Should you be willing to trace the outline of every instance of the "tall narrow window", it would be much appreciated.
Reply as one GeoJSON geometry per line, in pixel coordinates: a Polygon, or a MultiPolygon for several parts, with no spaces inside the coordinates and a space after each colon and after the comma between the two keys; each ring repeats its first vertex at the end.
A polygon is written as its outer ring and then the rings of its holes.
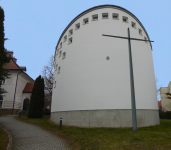
{"type": "Polygon", "coordinates": [[[58,67],[58,75],[60,72],[60,67],[58,67]]]}
{"type": "Polygon", "coordinates": [[[71,44],[73,40],[72,36],[70,39],[69,37],[68,44],[71,44]]]}
{"type": "Polygon", "coordinates": [[[93,21],[98,20],[98,15],[96,14],[97,15],[92,15],[92,19],[93,21]]]}
{"type": "Polygon", "coordinates": [[[0,95],[0,109],[2,107],[3,101],[3,97],[4,96],[0,95]]]}
{"type": "Polygon", "coordinates": [[[108,13],[102,13],[102,18],[104,19],[108,19],[108,13]]]}
{"type": "Polygon", "coordinates": [[[75,26],[76,31],[78,29],[80,29],[80,23],[77,23],[75,26]]]}
{"type": "Polygon", "coordinates": [[[73,29],[69,30],[69,35],[70,37],[73,33],[73,29]]]}
{"type": "Polygon", "coordinates": [[[66,52],[64,52],[62,56],[62,58],[63,60],[66,56],[66,52]]]}
{"type": "Polygon", "coordinates": [[[119,14],[115,13],[112,14],[113,19],[119,19],[119,14]]]}
{"type": "Polygon", "coordinates": [[[84,18],[86,19],[83,19],[83,24],[88,24],[89,21],[88,18],[84,18]]]}

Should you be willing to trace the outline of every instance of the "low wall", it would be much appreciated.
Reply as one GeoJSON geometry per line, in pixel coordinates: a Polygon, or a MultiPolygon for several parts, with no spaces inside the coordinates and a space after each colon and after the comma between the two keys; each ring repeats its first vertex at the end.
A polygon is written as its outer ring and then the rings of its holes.
{"type": "MultiPolygon", "coordinates": [[[[62,120],[62,124],[65,125],[77,126],[82,127],[132,127],[132,110],[128,109],[130,110],[93,110],[73,111],[53,112],[51,112],[51,121],[58,123],[60,122],[60,118],[64,118],[62,120]]],[[[159,111],[157,110],[136,110],[137,118],[137,126],[140,127],[150,126],[154,125],[158,125],[160,124],[159,115],[159,111]]]]}
{"type": "MultiPolygon", "coordinates": [[[[12,109],[0,109],[0,115],[12,115],[12,109]]],[[[14,109],[13,114],[16,115],[19,113],[19,109],[14,109]]]]}

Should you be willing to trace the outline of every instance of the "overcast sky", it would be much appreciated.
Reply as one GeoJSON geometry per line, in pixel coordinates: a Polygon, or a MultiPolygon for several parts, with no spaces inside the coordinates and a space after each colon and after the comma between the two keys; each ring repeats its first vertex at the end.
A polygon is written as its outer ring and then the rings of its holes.
{"type": "Polygon", "coordinates": [[[170,65],[171,57],[171,13],[171,0],[145,0],[141,1],[137,0],[85,0],[87,1],[79,0],[12,0],[0,0],[0,6],[5,10],[5,20],[4,24],[5,28],[5,37],[11,40],[5,41],[5,46],[8,50],[12,50],[14,52],[14,56],[18,59],[17,61],[18,65],[27,67],[27,73],[34,79],[39,76],[44,65],[48,63],[49,59],[54,53],[57,42],[61,34],[65,28],[70,22],[74,18],[79,14],[84,11],[90,8],[98,5],[109,4],[120,6],[128,10],[134,14],[141,22],[144,26],[150,37],[150,39],[154,41],[152,44],[153,48],[153,58],[155,73],[158,80],[158,87],[166,87],[171,80],[171,69],[170,65]]]}

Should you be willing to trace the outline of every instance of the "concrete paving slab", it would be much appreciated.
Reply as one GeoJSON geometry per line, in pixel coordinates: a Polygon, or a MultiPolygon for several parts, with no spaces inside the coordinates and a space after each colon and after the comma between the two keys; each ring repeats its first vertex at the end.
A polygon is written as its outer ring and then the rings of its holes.
{"type": "Polygon", "coordinates": [[[11,150],[70,150],[71,148],[67,142],[63,139],[57,135],[50,132],[39,127],[38,126],[23,122],[20,121],[14,118],[17,116],[13,115],[9,115],[11,116],[1,116],[0,119],[0,125],[2,126],[11,134],[12,140],[11,150]]]}

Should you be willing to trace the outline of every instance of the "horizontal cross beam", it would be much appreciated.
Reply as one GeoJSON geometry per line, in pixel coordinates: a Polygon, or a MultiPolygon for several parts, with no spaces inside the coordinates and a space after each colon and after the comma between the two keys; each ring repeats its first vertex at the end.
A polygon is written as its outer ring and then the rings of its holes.
{"type": "Polygon", "coordinates": [[[141,39],[131,38],[118,36],[108,35],[102,34],[102,36],[104,36],[113,37],[126,39],[135,40],[143,41],[154,42],[154,41],[147,40],[141,39]]]}

